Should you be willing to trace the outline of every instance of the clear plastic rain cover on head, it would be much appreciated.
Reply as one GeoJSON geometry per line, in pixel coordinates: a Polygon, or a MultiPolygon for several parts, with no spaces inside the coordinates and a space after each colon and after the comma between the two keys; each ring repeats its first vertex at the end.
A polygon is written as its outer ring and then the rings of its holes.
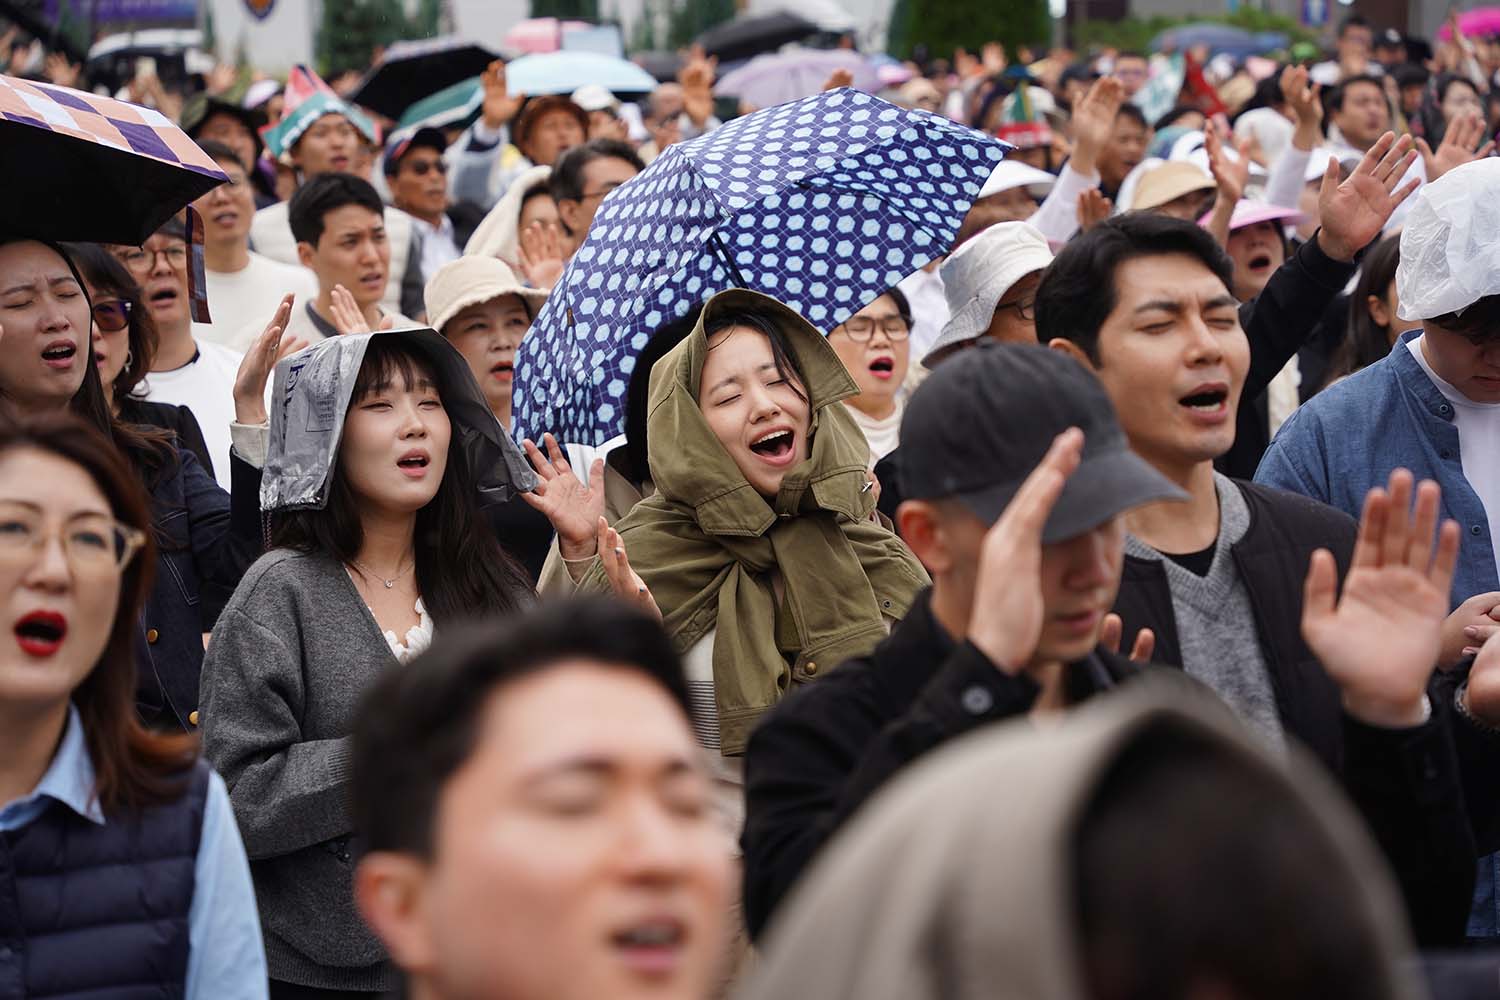
{"type": "Polygon", "coordinates": [[[1500,294],[1500,159],[1486,158],[1457,167],[1421,189],[1405,221],[1400,242],[1400,259],[1396,279],[1400,319],[1410,321],[1429,319],[1466,308],[1484,296],[1500,294]]]}
{"type": "Polygon", "coordinates": [[[409,329],[331,337],[280,361],[275,368],[268,453],[261,485],[261,509],[324,508],[328,499],[331,471],[336,463],[345,418],[368,345],[374,337],[399,337],[418,350],[431,365],[459,453],[463,456],[474,479],[482,507],[498,503],[534,488],[538,480],[521,452],[491,412],[465,360],[452,345],[432,329],[409,329]]]}

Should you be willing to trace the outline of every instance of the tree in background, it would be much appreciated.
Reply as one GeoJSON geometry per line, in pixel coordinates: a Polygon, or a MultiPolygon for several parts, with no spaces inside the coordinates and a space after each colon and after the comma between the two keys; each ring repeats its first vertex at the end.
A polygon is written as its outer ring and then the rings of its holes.
{"type": "Polygon", "coordinates": [[[1045,0],[896,0],[890,22],[888,51],[898,58],[909,58],[917,46],[924,46],[931,57],[951,58],[957,48],[978,51],[986,42],[999,41],[1011,52],[1024,45],[1045,45],[1050,36],[1050,21],[1045,0]]]}
{"type": "Polygon", "coordinates": [[[536,17],[555,17],[561,19],[572,19],[598,22],[599,10],[598,0],[531,0],[531,16],[536,17]]]}
{"type": "Polygon", "coordinates": [[[369,67],[375,49],[399,40],[429,37],[437,32],[440,23],[442,6],[440,2],[422,2],[415,18],[407,18],[402,0],[341,0],[324,3],[318,35],[317,50],[320,72],[329,79],[347,71],[363,72],[369,67]]]}
{"type": "Polygon", "coordinates": [[[708,29],[733,18],[736,13],[735,0],[674,0],[669,11],[667,35],[665,48],[675,50],[689,46],[696,37],[708,29]]]}

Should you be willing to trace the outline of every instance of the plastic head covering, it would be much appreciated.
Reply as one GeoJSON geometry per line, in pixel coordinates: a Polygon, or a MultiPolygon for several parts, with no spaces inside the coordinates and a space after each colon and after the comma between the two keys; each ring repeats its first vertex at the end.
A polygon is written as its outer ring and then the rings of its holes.
{"type": "Polygon", "coordinates": [[[1170,125],[1156,131],[1147,151],[1147,156],[1165,159],[1171,158],[1171,153],[1175,145],[1182,137],[1191,133],[1199,136],[1201,141],[1201,131],[1192,129],[1187,126],[1177,125],[1170,125]]]}
{"type": "Polygon", "coordinates": [[[282,119],[275,125],[264,130],[262,134],[265,144],[273,157],[279,157],[290,150],[306,130],[319,119],[328,115],[342,115],[373,145],[380,145],[379,130],[365,114],[343,100],[315,73],[303,65],[294,66],[287,82],[282,119]]]}
{"type": "MultiPolygon", "coordinates": [[[[1290,761],[1267,752],[1213,695],[1163,671],[1092,699],[1054,725],[1040,727],[1025,719],[986,727],[934,751],[896,776],[816,858],[764,937],[761,958],[737,1000],[779,1000],[790,997],[857,1000],[1075,1000],[1093,995],[1086,985],[1075,888],[1079,831],[1124,752],[1163,740],[1196,758],[1207,754],[1273,804],[1279,817],[1316,837],[1318,855],[1331,858],[1318,884],[1301,891],[1309,902],[1332,885],[1358,905],[1349,908],[1342,936],[1379,988],[1367,1000],[1419,1000],[1427,995],[1408,961],[1415,953],[1390,876],[1365,827],[1321,768],[1302,749],[1288,748],[1290,761]],[[975,794],[1002,787],[1006,794],[975,794]]],[[[1287,920],[1284,935],[1299,934],[1296,919],[1287,920]]],[[[1189,829],[1162,834],[1191,838],[1189,829]]]]}
{"type": "Polygon", "coordinates": [[[497,257],[513,268],[519,268],[519,222],[525,194],[539,183],[545,183],[550,177],[551,167],[540,165],[528,169],[517,177],[507,189],[505,194],[487,214],[472,235],[464,248],[464,254],[497,257]]]}
{"type": "Polygon", "coordinates": [[[268,453],[261,485],[262,510],[323,508],[328,500],[331,472],[336,464],[344,423],[368,343],[375,337],[400,337],[424,355],[432,366],[444,407],[452,423],[453,435],[474,479],[482,506],[494,505],[535,487],[537,479],[523,455],[492,414],[463,356],[437,332],[426,328],[331,337],[280,361],[275,368],[268,453]]]}
{"type": "MultiPolygon", "coordinates": [[[[1020,149],[1027,149],[1050,146],[1052,139],[1052,133],[1037,99],[1039,95],[1047,94],[1043,89],[1031,87],[1025,79],[1018,83],[1015,91],[1004,97],[1002,103],[1003,119],[996,130],[996,136],[1020,149]]],[[[1056,107],[1050,96],[1046,95],[1048,107],[1056,107]]],[[[981,111],[981,123],[989,112],[987,107],[981,111]]]]}
{"type": "Polygon", "coordinates": [[[1428,319],[1463,310],[1481,298],[1500,293],[1500,158],[1483,158],[1453,169],[1419,191],[1402,231],[1396,283],[1400,304],[1400,319],[1410,321],[1428,319]]]}

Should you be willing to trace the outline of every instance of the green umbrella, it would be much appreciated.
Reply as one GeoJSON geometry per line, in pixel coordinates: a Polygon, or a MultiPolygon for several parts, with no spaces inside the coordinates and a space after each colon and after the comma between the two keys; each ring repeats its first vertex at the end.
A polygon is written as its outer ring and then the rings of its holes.
{"type": "Polygon", "coordinates": [[[483,98],[481,78],[477,76],[445,88],[411,105],[400,118],[398,127],[402,129],[415,126],[445,128],[454,127],[465,128],[478,118],[483,98]]]}

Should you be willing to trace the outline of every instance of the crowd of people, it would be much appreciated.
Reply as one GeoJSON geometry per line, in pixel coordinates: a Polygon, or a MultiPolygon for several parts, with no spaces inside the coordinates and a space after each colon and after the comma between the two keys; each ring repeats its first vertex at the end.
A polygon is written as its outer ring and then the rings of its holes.
{"type": "MultiPolygon", "coordinates": [[[[34,222],[0,230],[0,578],[16,644],[0,655],[0,992],[19,997],[421,998],[712,997],[1472,998],[1500,995],[1500,166],[1500,38],[1467,37],[1455,17],[1436,46],[1349,16],[1333,46],[1235,58],[1209,50],[981,53],[903,66],[882,96],[920,123],[939,115],[1010,144],[932,260],[822,328],[763,288],[711,287],[633,345],[620,436],[609,443],[515,434],[518,352],[605,226],[601,204],[641,188],[661,155],[736,118],[713,91],[718,65],[700,52],[636,106],[594,83],[568,94],[522,95],[490,64],[470,120],[395,125],[302,68],[233,96],[229,72],[186,94],[139,79],[120,96],[172,117],[225,178],[135,246],[78,242],[34,222]]],[[[7,73],[87,89],[79,66],[16,43],[7,73]]]]}

